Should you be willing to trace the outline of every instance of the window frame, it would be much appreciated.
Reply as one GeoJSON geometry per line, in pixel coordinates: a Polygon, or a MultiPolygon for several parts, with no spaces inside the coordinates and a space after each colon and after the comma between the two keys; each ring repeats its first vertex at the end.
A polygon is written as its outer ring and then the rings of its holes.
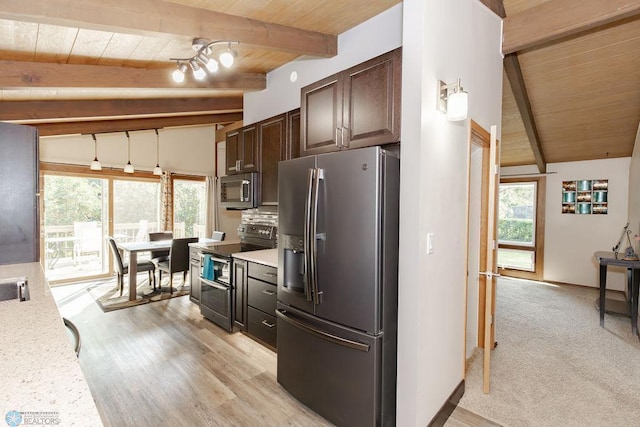
{"type": "MultiPolygon", "coordinates": [[[[545,214],[546,184],[546,177],[542,176],[537,177],[505,178],[500,178],[500,185],[507,184],[535,183],[536,195],[535,201],[534,224],[535,229],[534,236],[534,245],[514,243],[500,243],[498,240],[498,249],[510,249],[515,250],[530,251],[534,253],[534,270],[530,271],[506,267],[498,267],[500,274],[504,276],[537,280],[543,280],[544,266],[544,236],[545,214]]],[[[496,221],[498,220],[496,215],[496,221]]]]}

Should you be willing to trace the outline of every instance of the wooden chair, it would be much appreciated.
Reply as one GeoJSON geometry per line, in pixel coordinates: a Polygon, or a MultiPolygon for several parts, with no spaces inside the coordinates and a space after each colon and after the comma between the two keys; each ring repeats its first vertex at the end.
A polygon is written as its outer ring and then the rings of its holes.
{"type": "MultiPolygon", "coordinates": [[[[113,237],[109,236],[107,240],[113,254],[115,261],[115,265],[117,276],[118,284],[120,288],[120,295],[123,295],[124,278],[123,280],[124,275],[129,273],[129,267],[128,263],[123,263],[122,256],[113,237]]],[[[155,265],[150,261],[137,261],[137,271],[139,272],[148,271],[149,275],[149,282],[153,283],[154,291],[156,290],[155,275],[155,265]]]]}
{"type": "Polygon", "coordinates": [[[179,272],[183,272],[183,283],[185,283],[186,278],[186,274],[189,269],[189,244],[192,243],[198,242],[199,238],[197,237],[192,237],[188,238],[183,238],[173,239],[168,260],[162,261],[157,264],[159,281],[162,286],[162,273],[163,271],[169,274],[169,282],[170,292],[172,292],[172,282],[174,273],[179,272]]]}

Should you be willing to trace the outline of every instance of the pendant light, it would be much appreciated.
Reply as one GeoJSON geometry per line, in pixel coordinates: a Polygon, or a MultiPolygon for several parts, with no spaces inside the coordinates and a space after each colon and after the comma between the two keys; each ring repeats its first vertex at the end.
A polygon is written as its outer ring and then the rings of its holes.
{"type": "Polygon", "coordinates": [[[155,129],[156,137],[156,146],[157,162],[152,174],[156,175],[161,176],[163,172],[160,166],[159,165],[159,134],[158,129],[155,129]]]}
{"type": "Polygon", "coordinates": [[[130,174],[134,173],[134,168],[131,163],[130,160],[130,136],[128,131],[124,131],[127,137],[128,145],[128,161],[124,168],[124,172],[126,173],[130,173],[130,174]]]}
{"type": "Polygon", "coordinates": [[[94,142],[94,155],[95,153],[94,159],[91,163],[90,166],[90,170],[98,171],[102,170],[101,164],[97,157],[97,140],[95,134],[91,134],[94,142]]]}

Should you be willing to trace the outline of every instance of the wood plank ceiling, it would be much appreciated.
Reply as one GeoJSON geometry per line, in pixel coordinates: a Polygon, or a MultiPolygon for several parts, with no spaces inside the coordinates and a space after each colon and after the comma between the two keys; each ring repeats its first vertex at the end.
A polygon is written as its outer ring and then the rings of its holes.
{"type": "MultiPolygon", "coordinates": [[[[88,128],[120,130],[133,127],[158,127],[166,124],[230,123],[241,118],[243,92],[265,88],[265,73],[302,56],[329,57],[336,54],[338,35],[400,2],[400,0],[329,0],[315,3],[304,0],[124,0],[0,0],[0,120],[38,124],[42,135],[87,132],[88,128]],[[168,58],[192,56],[191,40],[197,36],[212,40],[238,40],[236,66],[201,83],[189,78],[181,85],[173,83],[169,75],[176,67],[168,58]]],[[[481,0],[505,19],[505,47],[518,55],[507,55],[503,91],[502,166],[537,164],[542,172],[547,163],[626,156],[630,156],[640,116],[640,0],[583,0],[481,0]],[[579,21],[571,27],[565,22],[579,21]]]]}
{"type": "MultiPolygon", "coordinates": [[[[534,41],[531,46],[516,49],[544,160],[548,163],[631,156],[640,117],[640,2],[627,0],[570,2],[566,0],[503,0],[506,14],[504,51],[508,51],[506,34],[512,29],[506,24],[510,17],[514,17],[514,26],[521,26],[523,21],[531,28],[540,27],[537,41],[532,35],[522,36],[534,41]],[[579,32],[569,28],[562,38],[545,41],[554,28],[560,28],[569,17],[578,19],[581,14],[585,14],[579,32]],[[534,16],[536,11],[545,12],[541,17],[534,16]],[[629,11],[624,13],[620,11],[625,8],[629,11]]],[[[506,166],[535,164],[535,157],[521,115],[516,106],[509,80],[505,78],[503,89],[503,108],[501,165],[506,166]]]]}

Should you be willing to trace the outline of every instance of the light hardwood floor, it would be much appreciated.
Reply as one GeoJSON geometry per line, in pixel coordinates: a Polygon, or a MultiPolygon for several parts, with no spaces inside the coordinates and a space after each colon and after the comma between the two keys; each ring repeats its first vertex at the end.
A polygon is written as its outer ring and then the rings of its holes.
{"type": "MultiPolygon", "coordinates": [[[[186,296],[111,312],[103,313],[82,285],[71,285],[52,289],[63,316],[72,320],[80,330],[82,345],[79,359],[105,426],[328,426],[332,425],[293,398],[278,385],[276,377],[276,353],[241,333],[228,333],[202,317],[197,306],[186,296]]],[[[453,427],[482,427],[496,426],[458,407],[445,426],[453,427]]]]}

